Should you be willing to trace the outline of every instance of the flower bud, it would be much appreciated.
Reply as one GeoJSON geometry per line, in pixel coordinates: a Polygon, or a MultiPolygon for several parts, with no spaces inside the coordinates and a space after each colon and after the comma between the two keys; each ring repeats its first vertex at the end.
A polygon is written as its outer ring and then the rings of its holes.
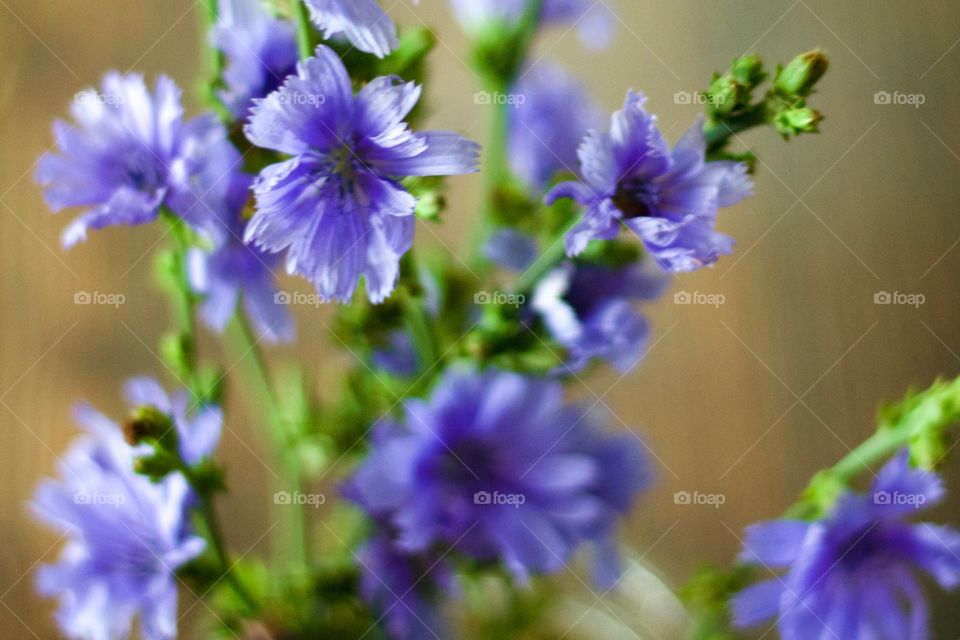
{"type": "Polygon", "coordinates": [[[806,107],[792,107],[784,110],[778,113],[774,120],[774,125],[778,132],[787,137],[804,133],[808,133],[817,132],[819,123],[824,117],[817,111],[806,107]]]}
{"type": "Polygon", "coordinates": [[[128,420],[124,423],[123,428],[125,438],[130,445],[135,446],[147,442],[159,442],[177,436],[171,417],[156,407],[147,405],[136,408],[128,420]]]}
{"type": "Polygon", "coordinates": [[[828,59],[822,50],[817,49],[797,56],[785,67],[779,70],[774,81],[774,89],[781,94],[791,96],[807,96],[812,92],[815,85],[826,72],[829,65],[828,59]]]}

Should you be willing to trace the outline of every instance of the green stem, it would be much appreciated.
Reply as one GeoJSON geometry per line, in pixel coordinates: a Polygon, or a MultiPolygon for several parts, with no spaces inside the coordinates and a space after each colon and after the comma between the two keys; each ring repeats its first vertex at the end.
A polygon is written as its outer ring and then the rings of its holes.
{"type": "Polygon", "coordinates": [[[299,54],[301,59],[306,59],[312,56],[314,52],[313,28],[306,10],[303,0],[293,0],[293,10],[296,26],[297,41],[299,54]]]}
{"type": "MultiPolygon", "coordinates": [[[[256,601],[240,580],[234,571],[227,552],[222,532],[211,497],[206,492],[197,492],[199,496],[199,503],[197,511],[206,526],[210,544],[223,577],[237,595],[241,599],[251,612],[256,611],[257,607],[256,601]]],[[[189,481],[190,477],[189,470],[184,472],[189,481]]]]}
{"type": "MultiPolygon", "coordinates": [[[[242,354],[251,354],[259,387],[269,406],[265,413],[273,460],[277,461],[281,472],[274,491],[303,492],[304,488],[302,469],[297,458],[295,437],[290,433],[284,422],[283,406],[269,366],[255,333],[244,313],[240,311],[236,315],[241,340],[237,350],[242,354]]],[[[292,503],[276,505],[284,525],[284,541],[278,549],[278,556],[282,555],[291,566],[306,567],[311,565],[308,524],[303,504],[292,503]]]]}
{"type": "Polygon", "coordinates": [[[186,223],[170,211],[164,211],[162,215],[169,225],[174,239],[173,256],[174,284],[174,311],[178,328],[179,349],[181,357],[178,363],[179,374],[192,394],[195,402],[202,402],[206,396],[206,390],[202,388],[198,368],[198,357],[197,353],[198,335],[196,317],[197,296],[193,291],[190,283],[187,264],[189,253],[193,245],[190,230],[186,223]]]}
{"type": "Polygon", "coordinates": [[[747,112],[737,117],[708,122],[705,126],[705,136],[707,144],[707,155],[714,153],[723,149],[732,137],[747,130],[767,123],[766,105],[762,103],[757,105],[747,112]]]}
{"type": "Polygon", "coordinates": [[[549,246],[521,276],[514,287],[516,293],[529,293],[543,277],[567,257],[565,241],[566,236],[569,232],[580,221],[576,219],[573,223],[563,228],[550,242],[549,246]]]}

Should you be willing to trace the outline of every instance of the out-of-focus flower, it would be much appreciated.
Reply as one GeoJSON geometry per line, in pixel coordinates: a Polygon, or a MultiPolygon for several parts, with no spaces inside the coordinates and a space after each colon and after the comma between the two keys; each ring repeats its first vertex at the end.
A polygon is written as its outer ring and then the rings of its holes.
{"type": "Polygon", "coordinates": [[[566,244],[569,255],[579,255],[593,239],[613,239],[624,225],[639,236],[648,252],[663,270],[671,272],[690,271],[715,262],[719,256],[732,252],[732,239],[714,230],[718,208],[735,204],[753,192],[745,164],[727,161],[706,162],[702,122],[698,122],[683,136],[671,152],[656,125],[656,118],[645,111],[643,94],[629,92],[623,109],[613,114],[610,133],[590,132],[579,149],[580,171],[584,182],[568,182],[558,185],[548,195],[548,203],[560,198],[571,198],[585,206],[583,220],[567,235],[566,244]]]}
{"type": "Polygon", "coordinates": [[[609,585],[617,578],[618,566],[613,535],[617,519],[626,512],[636,494],[647,484],[648,467],[635,437],[603,435],[595,418],[576,406],[564,404],[561,384],[499,371],[476,373],[454,369],[438,384],[429,400],[407,400],[403,424],[386,424],[378,433],[371,456],[352,479],[348,494],[374,517],[387,522],[397,531],[397,546],[409,553],[422,553],[438,545],[451,545],[459,552],[481,560],[502,561],[519,578],[560,569],[581,543],[593,543],[598,551],[598,580],[609,585]]]}
{"type": "Polygon", "coordinates": [[[558,172],[576,173],[578,166],[577,149],[587,132],[599,126],[601,119],[600,109],[580,84],[560,67],[549,63],[538,63],[525,72],[512,90],[518,100],[515,108],[510,109],[509,138],[509,154],[512,171],[532,188],[542,191],[558,172]]]}
{"type": "Polygon", "coordinates": [[[280,266],[278,257],[242,243],[245,223],[241,216],[250,196],[249,188],[253,178],[237,172],[233,179],[231,191],[223,203],[223,222],[227,230],[222,243],[211,252],[198,249],[190,250],[188,266],[191,288],[205,298],[199,310],[204,322],[215,331],[222,333],[235,313],[239,301],[258,335],[268,342],[284,342],[292,340],[295,335],[294,321],[287,306],[282,303],[274,272],[280,266]]]}
{"type": "Polygon", "coordinates": [[[226,62],[223,77],[225,87],[220,96],[224,103],[235,117],[245,118],[253,105],[252,100],[265,97],[280,86],[286,77],[296,72],[298,53],[294,26],[289,22],[275,18],[264,6],[262,0],[220,0],[217,24],[211,34],[214,45],[223,52],[226,62]]]}
{"type": "MultiPolygon", "coordinates": [[[[562,25],[575,26],[583,43],[592,48],[601,48],[608,44],[613,34],[616,19],[611,8],[612,0],[605,2],[596,2],[589,0],[544,0],[541,12],[541,23],[545,26],[557,26],[562,25]]],[[[512,25],[521,19],[529,4],[526,0],[451,0],[452,7],[460,23],[466,31],[473,33],[498,23],[512,25]]]]}
{"type": "Polygon", "coordinates": [[[781,636],[786,640],[802,640],[826,638],[896,640],[929,638],[928,606],[916,573],[925,572],[945,589],[960,585],[960,533],[951,527],[907,521],[912,515],[941,501],[945,490],[936,474],[910,468],[908,452],[904,451],[882,469],[867,494],[846,493],[839,500],[831,513],[821,521],[780,520],[757,524],[748,529],[742,561],[784,571],[783,575],[759,583],[741,592],[733,601],[734,621],[740,627],[752,626],[774,618],[781,636]]]}
{"type": "Polygon", "coordinates": [[[225,131],[211,114],[184,122],[179,90],[169,78],[161,75],[151,95],[142,76],[111,73],[105,77],[101,90],[92,89],[76,94],[72,108],[76,126],[58,120],[53,127],[60,153],[48,152],[39,159],[36,177],[44,189],[47,202],[55,211],[67,207],[87,207],[91,208],[67,227],[62,238],[65,247],[85,239],[88,230],[123,224],[136,225],[155,220],[164,206],[199,231],[217,239],[223,231],[213,212],[229,186],[223,168],[239,164],[240,156],[226,138],[225,131]]]}
{"type": "Polygon", "coordinates": [[[344,37],[355,47],[360,50],[383,58],[398,45],[396,26],[389,16],[385,13],[375,0],[304,0],[309,8],[312,19],[327,39],[339,35],[344,37]]]}
{"type": "Polygon", "coordinates": [[[568,349],[567,369],[576,371],[586,366],[592,358],[603,358],[624,373],[633,368],[642,356],[649,332],[648,322],[634,308],[634,301],[656,299],[663,291],[669,281],[638,263],[618,270],[595,265],[579,265],[567,262],[548,274],[535,289],[531,306],[542,318],[553,337],[568,349]]]}
{"type": "MultiPolygon", "coordinates": [[[[69,638],[102,640],[133,637],[133,624],[138,620],[142,636],[150,640],[169,640],[176,637],[177,607],[176,569],[200,554],[205,548],[204,540],[193,533],[187,516],[194,497],[184,477],[176,472],[156,482],[133,472],[136,457],[144,451],[127,443],[119,426],[87,405],[77,409],[77,421],[87,432],[67,453],[61,465],[61,479],[42,482],[31,505],[38,518],[69,539],[58,562],[42,567],[37,577],[40,593],[60,599],[57,620],[64,634],[69,638]]],[[[135,405],[150,405],[170,414],[177,430],[183,458],[193,464],[211,453],[220,437],[220,410],[209,406],[188,417],[186,394],[168,395],[151,379],[136,379],[127,384],[127,396],[135,405]]]]}
{"type": "Polygon", "coordinates": [[[316,56],[300,63],[297,76],[289,77],[283,87],[258,103],[245,132],[254,144],[293,156],[289,160],[267,167],[256,181],[257,211],[245,230],[245,240],[268,252],[286,251],[287,270],[312,280],[322,298],[348,302],[363,275],[369,300],[381,303],[393,290],[399,276],[400,257],[413,245],[415,198],[396,179],[406,176],[439,176],[475,172],[479,147],[456,133],[440,131],[418,133],[409,130],[403,119],[420,97],[420,86],[391,77],[376,78],[354,95],[350,79],[339,57],[327,47],[320,46],[316,56]]]}
{"type": "Polygon", "coordinates": [[[385,621],[385,626],[391,638],[398,640],[421,640],[449,637],[435,601],[437,592],[453,583],[449,571],[439,559],[408,554],[396,546],[386,534],[377,534],[360,549],[357,554],[361,569],[361,592],[364,598],[385,621]]]}

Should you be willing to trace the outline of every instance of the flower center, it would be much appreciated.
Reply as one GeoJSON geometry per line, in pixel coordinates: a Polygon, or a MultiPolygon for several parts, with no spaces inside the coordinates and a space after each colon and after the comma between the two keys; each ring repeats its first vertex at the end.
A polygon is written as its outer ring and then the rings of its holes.
{"type": "Polygon", "coordinates": [[[612,200],[615,205],[623,215],[624,219],[629,219],[641,217],[654,217],[653,211],[659,203],[659,194],[651,184],[647,181],[636,179],[621,182],[612,200]]]}

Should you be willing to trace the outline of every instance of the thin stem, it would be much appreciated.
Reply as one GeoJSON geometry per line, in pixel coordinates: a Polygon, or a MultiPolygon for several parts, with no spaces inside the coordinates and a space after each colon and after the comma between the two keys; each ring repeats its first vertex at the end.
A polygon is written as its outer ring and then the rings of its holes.
{"type": "Polygon", "coordinates": [[[201,388],[198,370],[198,358],[197,353],[198,335],[196,317],[197,295],[193,292],[189,277],[187,263],[192,244],[190,231],[186,224],[172,212],[164,211],[162,215],[169,225],[174,238],[173,257],[174,282],[173,301],[180,345],[180,353],[181,357],[179,374],[197,402],[202,401],[205,397],[205,390],[201,388]]]}
{"type": "MultiPolygon", "coordinates": [[[[241,340],[236,350],[242,354],[251,354],[259,388],[268,401],[269,407],[265,414],[273,459],[280,468],[280,477],[275,486],[274,490],[302,494],[304,487],[302,470],[295,449],[297,440],[289,431],[284,423],[283,404],[268,363],[253,329],[242,310],[235,314],[241,340]]],[[[290,504],[276,504],[284,524],[284,541],[278,549],[291,565],[302,567],[311,566],[308,524],[303,505],[291,500],[290,504]]]]}
{"type": "Polygon", "coordinates": [[[514,287],[515,291],[519,293],[526,293],[532,290],[537,283],[550,271],[567,257],[565,242],[566,235],[580,220],[576,220],[568,226],[562,229],[550,242],[549,246],[521,276],[514,287]]]}
{"type": "Polygon", "coordinates": [[[722,149],[728,143],[730,138],[751,128],[765,124],[767,120],[765,105],[762,103],[757,105],[749,111],[737,117],[706,123],[704,132],[707,144],[707,154],[713,153],[722,149]]]}
{"type": "Polygon", "coordinates": [[[299,54],[301,59],[306,59],[312,56],[314,52],[313,35],[313,28],[306,10],[303,0],[293,0],[293,10],[296,26],[297,41],[299,54]]]}
{"type": "MultiPolygon", "coordinates": [[[[257,608],[256,601],[239,579],[233,569],[233,565],[226,550],[221,528],[211,499],[209,494],[199,492],[199,504],[197,510],[207,529],[210,543],[223,577],[248,608],[254,612],[257,608]]],[[[189,470],[184,473],[190,479],[189,470]]]]}

